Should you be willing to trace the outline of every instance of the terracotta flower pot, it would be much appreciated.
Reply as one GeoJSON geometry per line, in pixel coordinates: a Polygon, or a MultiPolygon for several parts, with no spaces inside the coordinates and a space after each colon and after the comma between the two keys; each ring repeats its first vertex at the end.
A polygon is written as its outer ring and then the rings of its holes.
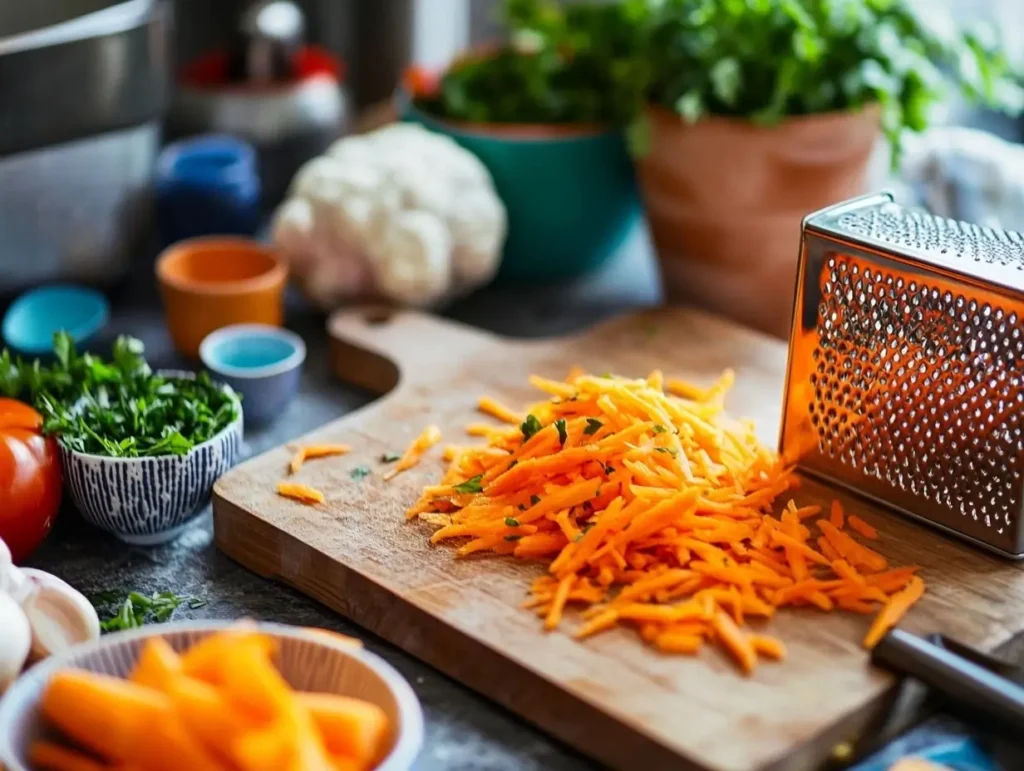
{"type": "Polygon", "coordinates": [[[761,127],[745,121],[712,117],[691,125],[662,107],[648,109],[651,132],[651,152],[639,162],[639,177],[654,245],[657,251],[667,300],[695,304],[782,338],[789,332],[802,218],[808,213],[864,192],[870,158],[879,132],[880,111],[876,108],[855,112],[792,118],[775,127],[761,127]]]}

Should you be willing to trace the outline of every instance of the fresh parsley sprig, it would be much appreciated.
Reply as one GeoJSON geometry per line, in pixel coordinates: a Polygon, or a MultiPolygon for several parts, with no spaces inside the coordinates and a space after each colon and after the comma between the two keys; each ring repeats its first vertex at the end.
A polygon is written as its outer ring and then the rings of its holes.
{"type": "Polygon", "coordinates": [[[167,591],[155,593],[149,596],[133,590],[121,599],[114,600],[124,593],[104,592],[92,598],[93,603],[100,612],[112,606],[117,607],[114,615],[101,622],[101,631],[112,632],[135,628],[152,623],[164,623],[170,620],[176,610],[184,604],[191,609],[203,607],[207,602],[199,598],[180,595],[167,591]]]}

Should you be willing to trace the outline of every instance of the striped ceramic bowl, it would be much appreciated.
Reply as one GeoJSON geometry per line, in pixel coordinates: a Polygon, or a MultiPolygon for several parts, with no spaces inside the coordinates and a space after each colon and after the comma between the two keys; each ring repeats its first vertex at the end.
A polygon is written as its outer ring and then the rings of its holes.
{"type": "Polygon", "coordinates": [[[118,458],[82,453],[59,445],[65,486],[75,505],[87,521],[130,544],[148,546],[164,543],[178,536],[209,502],[214,482],[237,461],[242,445],[242,413],[240,408],[238,418],[212,438],[196,446],[186,454],[135,458],[118,458]]]}
{"type": "MultiPolygon", "coordinates": [[[[423,743],[423,717],[417,698],[408,683],[389,665],[376,655],[325,634],[276,624],[260,624],[255,629],[274,638],[280,645],[276,665],[283,676],[295,690],[347,695],[369,701],[383,708],[393,728],[389,752],[374,771],[405,771],[411,767],[423,743]]],[[[63,654],[44,661],[32,668],[13,684],[0,701],[0,767],[10,771],[30,771],[26,760],[27,748],[35,739],[50,738],[39,712],[39,702],[46,683],[57,670],[75,668],[121,677],[127,676],[137,659],[145,642],[152,637],[162,637],[177,651],[185,650],[196,642],[229,626],[226,622],[186,622],[179,624],[152,626],[109,635],[94,643],[78,646],[63,654]]]]}

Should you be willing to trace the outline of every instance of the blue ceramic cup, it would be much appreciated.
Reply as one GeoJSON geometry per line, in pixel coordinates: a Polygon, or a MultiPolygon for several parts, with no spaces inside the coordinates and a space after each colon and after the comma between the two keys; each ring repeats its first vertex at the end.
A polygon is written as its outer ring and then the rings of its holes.
{"type": "Polygon", "coordinates": [[[641,211],[633,167],[622,130],[613,127],[582,125],[512,125],[457,123],[437,118],[417,109],[405,95],[399,95],[399,107],[404,118],[448,136],[479,157],[492,175],[497,192],[508,212],[508,234],[498,278],[520,281],[553,281],[574,277],[598,268],[618,250],[638,220],[641,211]]]}
{"type": "Polygon", "coordinates": [[[227,383],[242,396],[243,415],[247,426],[255,426],[268,423],[282,414],[297,393],[302,367],[306,354],[306,347],[301,337],[283,328],[258,324],[239,324],[221,328],[208,335],[201,343],[199,353],[201,361],[217,380],[227,383]]]}

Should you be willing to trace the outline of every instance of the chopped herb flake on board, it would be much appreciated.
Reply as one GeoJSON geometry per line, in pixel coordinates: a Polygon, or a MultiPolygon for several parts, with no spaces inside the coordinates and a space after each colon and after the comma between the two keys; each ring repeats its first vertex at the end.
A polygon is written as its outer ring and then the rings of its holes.
{"type": "Polygon", "coordinates": [[[385,453],[381,455],[380,460],[383,463],[390,463],[397,462],[401,458],[401,454],[395,453],[385,453]]]}
{"type": "Polygon", "coordinates": [[[477,475],[461,483],[454,486],[453,489],[460,494],[473,494],[482,492],[482,473],[481,475],[477,475]]]}
{"type": "Polygon", "coordinates": [[[529,414],[520,426],[525,441],[528,440],[539,431],[543,428],[540,422],[534,415],[529,414]]]}
{"type": "Polygon", "coordinates": [[[360,480],[368,476],[371,472],[369,468],[363,464],[354,468],[350,472],[350,477],[354,480],[360,480]]]}

